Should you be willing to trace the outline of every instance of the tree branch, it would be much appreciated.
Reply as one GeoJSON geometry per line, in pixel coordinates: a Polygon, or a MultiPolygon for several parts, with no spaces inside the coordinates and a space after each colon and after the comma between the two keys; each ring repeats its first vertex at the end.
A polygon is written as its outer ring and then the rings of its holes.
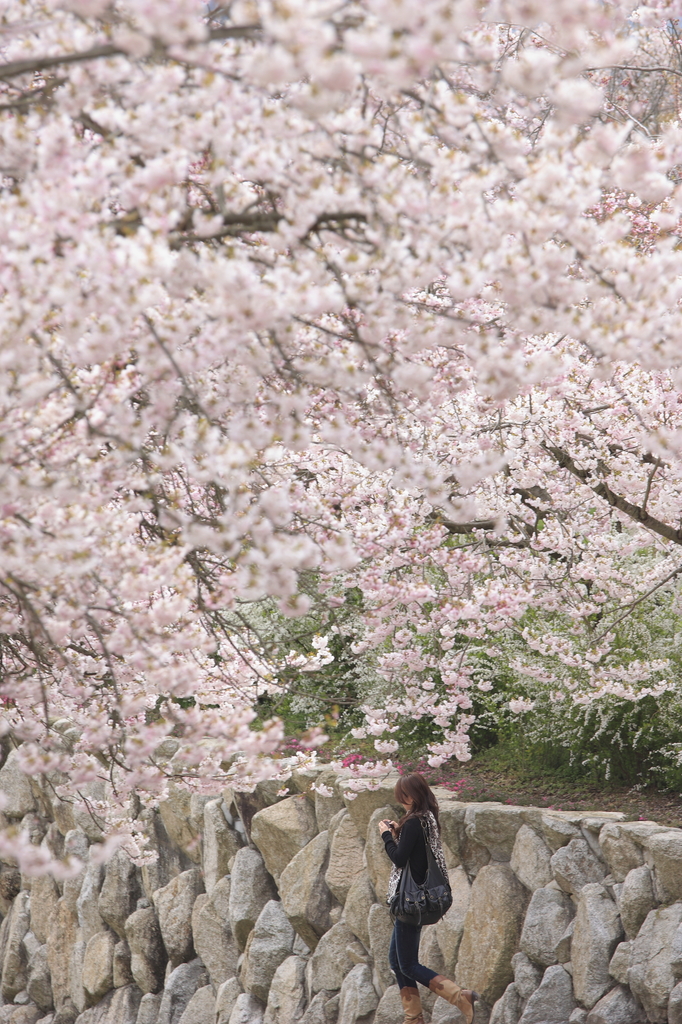
{"type": "Polygon", "coordinates": [[[610,506],[616,508],[637,523],[645,527],[654,533],[678,545],[682,545],[682,530],[673,527],[656,518],[648,513],[645,508],[634,504],[622,496],[617,494],[605,483],[594,484],[590,482],[591,474],[588,470],[580,469],[570,455],[561,448],[543,444],[543,448],[551,455],[560,467],[565,469],[581,482],[590,488],[595,495],[607,501],[610,506]]]}
{"type": "MultiPolygon", "coordinates": [[[[104,44],[87,50],[74,53],[50,56],[44,56],[9,62],[0,66],[0,80],[5,80],[22,75],[47,70],[54,67],[115,56],[129,56],[127,51],[113,44],[104,44]]],[[[258,23],[239,26],[225,27],[211,30],[205,41],[209,42],[230,39],[252,38],[260,33],[262,26],[258,23]]]]}

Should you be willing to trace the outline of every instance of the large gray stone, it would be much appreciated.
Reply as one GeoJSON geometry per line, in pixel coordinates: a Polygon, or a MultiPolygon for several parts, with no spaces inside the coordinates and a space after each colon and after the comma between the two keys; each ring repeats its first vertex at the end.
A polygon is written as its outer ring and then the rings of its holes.
{"type": "Polygon", "coordinates": [[[531,961],[527,955],[523,952],[517,952],[512,959],[512,968],[514,972],[514,983],[519,996],[524,1000],[528,1000],[533,993],[540,985],[543,975],[543,969],[539,966],[531,961]]]}
{"type": "Polygon", "coordinates": [[[0,770],[0,791],[6,800],[2,809],[5,816],[10,819],[21,819],[27,814],[36,810],[36,803],[28,777],[19,767],[17,750],[11,750],[5,762],[0,770]]]}
{"type": "Polygon", "coordinates": [[[73,1005],[81,1014],[89,1005],[88,997],[83,984],[83,967],[87,943],[81,939],[81,931],[78,931],[76,940],[70,951],[69,964],[70,998],[73,1005]]]}
{"type": "Polygon", "coordinates": [[[519,829],[516,836],[511,856],[511,867],[521,882],[532,891],[547,885],[552,879],[552,872],[550,862],[552,853],[543,840],[535,830],[524,824],[519,829]]]}
{"type": "Polygon", "coordinates": [[[47,961],[47,944],[42,944],[36,949],[29,960],[29,981],[26,988],[30,999],[45,1013],[55,1005],[52,996],[52,983],[50,979],[50,970],[47,961]]]}
{"type": "Polygon", "coordinates": [[[385,901],[390,877],[393,865],[386,852],[384,843],[378,828],[379,821],[388,818],[397,819],[395,809],[389,805],[385,805],[376,809],[371,816],[366,834],[367,838],[364,851],[368,874],[377,897],[381,902],[385,901]]]}
{"type": "Polygon", "coordinates": [[[29,959],[27,991],[29,998],[42,1010],[46,1012],[54,1007],[49,966],[47,958],[47,945],[43,944],[38,947],[29,959]]]}
{"type": "Polygon", "coordinates": [[[203,867],[206,892],[210,895],[219,880],[228,874],[228,864],[244,844],[243,839],[239,833],[229,825],[222,808],[222,797],[206,803],[203,813],[203,867]]]}
{"type": "Polygon", "coordinates": [[[533,893],[526,915],[520,941],[520,948],[533,961],[545,967],[558,963],[558,946],[575,913],[575,909],[569,895],[552,888],[539,888],[533,893]]]}
{"type": "Polygon", "coordinates": [[[325,795],[316,791],[314,795],[314,805],[317,824],[320,831],[327,830],[332,819],[340,810],[346,807],[339,793],[337,773],[329,770],[325,770],[319,774],[316,780],[317,787],[324,786],[331,791],[330,795],[325,795]]]}
{"type": "Polygon", "coordinates": [[[644,861],[644,852],[641,844],[636,841],[636,837],[630,833],[620,823],[607,823],[601,830],[599,836],[599,844],[612,876],[617,882],[622,882],[630,871],[642,865],[644,861]]]}
{"type": "Polygon", "coordinates": [[[344,978],[358,961],[354,958],[354,954],[361,960],[364,950],[346,924],[340,921],[330,929],[320,940],[308,963],[306,971],[306,980],[308,989],[313,996],[322,990],[332,992],[340,990],[344,978]]]}
{"type": "Polygon", "coordinates": [[[77,918],[72,908],[62,897],[57,904],[47,941],[47,954],[57,1020],[62,1016],[66,1022],[73,1011],[74,1017],[76,1010],[72,997],[72,991],[77,987],[76,980],[72,975],[72,958],[69,954],[76,944],[78,935],[77,918]]]}
{"type": "Polygon", "coordinates": [[[264,808],[280,802],[282,798],[278,795],[283,786],[280,781],[272,780],[262,780],[250,791],[242,791],[234,786],[228,786],[222,791],[226,807],[231,810],[235,808],[247,842],[251,842],[251,825],[254,815],[264,808]]]}
{"type": "MultiPolygon", "coordinates": [[[[139,1013],[141,998],[141,994],[137,986],[131,985],[122,988],[110,991],[97,1005],[85,1011],[77,1017],[77,1024],[136,1024],[139,1013]]],[[[57,1016],[55,1023],[59,1020],[57,1016]]]]}
{"type": "Polygon", "coordinates": [[[628,982],[628,975],[632,960],[632,941],[622,942],[616,947],[609,965],[609,972],[614,979],[625,986],[628,982]]]}
{"type": "Polygon", "coordinates": [[[667,903],[682,899],[682,830],[677,829],[653,835],[648,840],[647,846],[648,852],[648,862],[653,863],[654,873],[654,891],[658,901],[667,903]]]}
{"type": "Polygon", "coordinates": [[[435,931],[444,962],[446,975],[450,977],[454,974],[465,921],[471,896],[471,887],[464,869],[460,866],[450,869],[449,876],[452,891],[453,901],[452,905],[446,914],[435,926],[435,931]]]}
{"type": "Polygon", "coordinates": [[[104,878],[104,866],[94,862],[89,859],[86,867],[77,902],[77,911],[78,923],[83,941],[87,942],[96,934],[105,930],[106,925],[99,911],[98,902],[100,893],[104,878]]]}
{"type": "Polygon", "coordinates": [[[360,836],[350,815],[346,812],[334,832],[333,837],[330,842],[329,862],[326,873],[326,882],[329,889],[336,899],[343,905],[346,901],[349,890],[353,882],[363,871],[364,840],[360,836]]]}
{"type": "Polygon", "coordinates": [[[191,806],[191,794],[171,781],[169,788],[169,798],[159,804],[159,812],[164,828],[172,843],[176,846],[195,863],[199,863],[201,855],[201,846],[199,838],[199,830],[192,821],[191,806]]]}
{"type": "Polygon", "coordinates": [[[233,977],[220,985],[217,991],[215,1008],[216,1024],[229,1024],[229,1019],[239,996],[242,994],[242,989],[237,978],[233,977]]]}
{"type": "MultiPolygon", "coordinates": [[[[374,962],[376,971],[383,988],[391,986],[395,980],[388,962],[388,953],[393,931],[393,924],[388,906],[375,904],[370,908],[368,926],[370,942],[369,946],[374,962]]],[[[423,929],[423,934],[432,929],[423,929]]]]}
{"type": "Polygon", "coordinates": [[[356,877],[349,890],[345,908],[345,921],[347,925],[368,950],[370,945],[369,930],[368,924],[370,909],[377,900],[371,883],[366,872],[356,877]]]}
{"type": "Polygon", "coordinates": [[[492,802],[477,804],[468,804],[465,814],[465,830],[470,840],[487,848],[494,861],[510,861],[517,834],[523,823],[522,812],[526,809],[492,802]]]}
{"type": "Polygon", "coordinates": [[[584,886],[588,884],[601,882],[607,873],[604,866],[594,853],[584,838],[574,838],[565,846],[560,848],[551,858],[551,866],[554,877],[561,888],[566,892],[578,895],[584,886]]]}
{"type": "MultiPolygon", "coordinates": [[[[465,1017],[455,1006],[448,1004],[445,1000],[438,998],[434,1004],[431,1019],[431,1024],[465,1024],[465,1017]]],[[[482,1003],[478,1003],[476,1009],[475,1024],[487,1024],[489,1010],[482,1003]]]]}
{"type": "Polygon", "coordinates": [[[490,862],[491,854],[487,847],[470,837],[466,824],[467,805],[452,799],[443,799],[439,798],[439,814],[441,829],[441,838],[448,867],[462,866],[470,880],[476,876],[481,867],[490,862]]]}
{"type": "Polygon", "coordinates": [[[189,961],[195,954],[192,932],[192,912],[195,900],[205,890],[199,868],[193,868],[180,874],[165,886],[154,893],[153,900],[164,945],[170,961],[173,966],[189,961]]]}
{"type": "Polygon", "coordinates": [[[271,900],[277,898],[278,893],[272,878],[267,871],[261,854],[253,848],[246,847],[239,850],[232,865],[229,910],[230,927],[241,952],[245,949],[247,940],[263,907],[271,900]]]}
{"type": "Polygon", "coordinates": [[[131,967],[131,953],[128,944],[125,940],[120,940],[114,948],[113,967],[113,980],[115,989],[134,983],[131,967]]]}
{"type": "Polygon", "coordinates": [[[280,964],[292,954],[295,933],[279,901],[268,902],[261,912],[252,933],[249,937],[241,970],[240,980],[244,989],[265,1004],[267,1002],[269,989],[276,971],[280,964]]]}
{"type": "MultiPolygon", "coordinates": [[[[574,838],[580,838],[581,834],[579,826],[580,820],[580,815],[564,812],[539,812],[539,831],[549,848],[554,852],[566,845],[574,838]]],[[[538,812],[535,808],[529,814],[533,824],[537,824],[538,812]]]]}
{"type": "Polygon", "coordinates": [[[178,1024],[195,992],[209,983],[208,975],[201,960],[197,958],[189,963],[182,963],[170,973],[164,989],[158,1015],[157,1024],[178,1024]]]}
{"type": "Polygon", "coordinates": [[[263,1021],[264,1009],[262,1005],[254,996],[249,993],[241,993],[237,998],[229,1019],[228,1024],[262,1024],[263,1021]]]}
{"type": "Polygon", "coordinates": [[[44,1012],[38,1007],[33,1004],[26,1004],[7,1008],[11,1011],[7,1019],[10,1024],[39,1024],[39,1020],[44,1012]]]}
{"type": "MultiPolygon", "coordinates": [[[[21,874],[18,868],[0,863],[0,916],[4,917],[9,911],[12,901],[21,889],[21,874]]],[[[32,883],[32,887],[35,882],[35,878],[32,883]]]]}
{"type": "Polygon", "coordinates": [[[30,928],[30,895],[28,891],[22,889],[13,901],[4,938],[4,953],[2,961],[2,980],[1,987],[2,997],[8,1001],[12,1001],[16,995],[26,987],[27,981],[27,954],[23,941],[30,928]]]}
{"type": "Polygon", "coordinates": [[[518,1024],[523,1008],[524,1002],[518,992],[515,983],[513,982],[508,985],[503,994],[494,1004],[490,1018],[489,1024],[518,1024]]]}
{"type": "Polygon", "coordinates": [[[391,818],[396,818],[403,813],[394,796],[394,787],[399,778],[398,773],[392,773],[378,781],[377,788],[353,794],[340,783],[341,790],[345,805],[361,838],[367,840],[370,820],[376,810],[388,806],[392,808],[391,818]]]}
{"type": "Polygon", "coordinates": [[[601,998],[588,1014],[586,1024],[646,1024],[646,1015],[633,996],[629,989],[622,985],[618,985],[601,998]]]}
{"type": "Polygon", "coordinates": [[[293,857],[280,876],[279,889],[283,907],[293,927],[311,950],[315,948],[320,938],[332,925],[330,914],[332,896],[325,880],[330,862],[328,836],[326,831],[320,833],[293,857]]]}
{"type": "Polygon", "coordinates": [[[455,980],[463,987],[476,989],[490,1006],[500,997],[512,979],[511,958],[517,948],[528,899],[528,891],[517,879],[509,865],[494,863],[480,869],[472,886],[469,907],[466,915],[462,940],[459,951],[455,980]]]}
{"type": "Polygon", "coordinates": [[[670,995],[668,1005],[668,1024],[682,1024],[682,982],[679,982],[673,989],[670,995]]]}
{"type": "Polygon", "coordinates": [[[107,864],[104,879],[98,899],[98,910],[101,917],[116,933],[121,938],[125,938],[125,921],[135,908],[137,900],[141,893],[135,866],[124,850],[118,849],[107,864]]]}
{"type": "Polygon", "coordinates": [[[136,983],[142,992],[150,994],[159,992],[163,986],[167,960],[167,956],[155,911],[151,906],[136,911],[127,919],[125,929],[126,937],[131,953],[131,972],[136,983]]]}
{"type": "Polygon", "coordinates": [[[617,945],[623,936],[623,931],[616,905],[604,887],[596,883],[591,883],[582,887],[577,910],[571,948],[574,987],[577,1000],[586,1008],[591,1009],[613,984],[609,970],[609,964],[617,945]]]}
{"type": "Polygon", "coordinates": [[[278,803],[257,812],[251,822],[251,838],[261,852],[268,871],[278,883],[283,870],[296,854],[312,840],[318,831],[314,810],[304,795],[296,795],[285,799],[278,803]]]}
{"type": "Polygon", "coordinates": [[[64,880],[62,894],[64,898],[71,906],[73,910],[77,913],[77,904],[85,876],[89,857],[89,850],[90,842],[84,832],[78,828],[68,831],[64,839],[64,856],[73,861],[77,860],[83,865],[80,871],[72,877],[64,880]]]}
{"type": "Polygon", "coordinates": [[[341,985],[338,1024],[353,1024],[364,1019],[376,1009],[379,999],[372,983],[372,972],[366,964],[358,964],[351,969],[341,985]]]}
{"type": "Polygon", "coordinates": [[[215,1008],[216,998],[211,984],[200,988],[195,992],[179,1020],[178,1024],[215,1024],[215,1008]]]}
{"type": "Polygon", "coordinates": [[[199,895],[194,904],[192,915],[192,930],[195,949],[207,968],[212,983],[216,989],[227,979],[236,975],[239,955],[238,949],[229,924],[229,900],[231,888],[231,880],[228,875],[217,882],[210,895],[199,895]]]}
{"type": "Polygon", "coordinates": [[[682,904],[676,903],[671,906],[651,911],[644,922],[632,944],[631,964],[628,974],[629,986],[646,1010],[649,1020],[653,1022],[662,1022],[666,1020],[668,1000],[677,980],[673,960],[675,955],[674,944],[677,930],[682,922],[682,904]]]}
{"type": "Polygon", "coordinates": [[[96,934],[89,940],[86,946],[82,972],[82,982],[90,1004],[93,1005],[103,998],[113,987],[113,960],[116,938],[111,931],[104,931],[96,934]]]}
{"type": "Polygon", "coordinates": [[[374,1024],[393,1024],[400,1019],[403,1012],[399,989],[397,983],[386,989],[382,996],[377,1007],[374,1019],[374,1024]]]}
{"type": "Polygon", "coordinates": [[[151,900],[155,891],[165,886],[187,866],[187,855],[174,846],[158,810],[150,809],[144,809],[139,817],[146,823],[144,829],[148,844],[157,853],[157,859],[141,866],[141,876],[142,884],[146,897],[151,900]]]}
{"type": "Polygon", "coordinates": [[[44,875],[33,879],[31,889],[33,897],[30,908],[30,925],[32,930],[39,942],[45,943],[54,919],[59,898],[59,892],[57,885],[52,876],[44,875]]]}
{"type": "Polygon", "coordinates": [[[305,960],[298,956],[290,956],[281,963],[276,971],[271,984],[263,1024],[296,1024],[304,1014],[306,1002],[305,995],[305,960]]]}
{"type": "Polygon", "coordinates": [[[634,938],[650,911],[654,909],[656,905],[653,888],[653,883],[650,869],[645,864],[630,870],[626,876],[619,893],[617,901],[625,933],[628,938],[634,938]]]}
{"type": "Polygon", "coordinates": [[[159,1010],[162,999],[162,994],[145,993],[141,998],[136,1024],[156,1024],[159,1010]]]}
{"type": "Polygon", "coordinates": [[[520,1024],[565,1024],[576,1005],[570,975],[562,965],[555,965],[547,968],[540,985],[530,997],[520,1019],[520,1024]]]}

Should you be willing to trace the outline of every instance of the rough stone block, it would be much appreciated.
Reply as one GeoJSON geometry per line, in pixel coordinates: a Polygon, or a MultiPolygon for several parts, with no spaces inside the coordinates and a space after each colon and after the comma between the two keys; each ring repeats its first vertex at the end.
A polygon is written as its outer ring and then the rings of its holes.
{"type": "Polygon", "coordinates": [[[626,876],[618,895],[617,901],[625,933],[628,938],[634,938],[650,911],[654,909],[656,904],[653,888],[653,882],[650,869],[645,864],[629,871],[626,876]]]}
{"type": "Polygon", "coordinates": [[[334,896],[341,904],[345,904],[348,892],[353,882],[363,870],[363,860],[365,843],[360,836],[350,815],[346,813],[335,828],[333,836],[330,840],[329,864],[326,873],[326,882],[329,889],[334,896]]]}
{"type": "Polygon", "coordinates": [[[575,912],[570,896],[560,891],[549,888],[539,888],[532,895],[524,921],[520,942],[520,949],[533,961],[545,967],[558,963],[558,948],[567,928],[573,919],[575,912]]]}
{"type": "Polygon", "coordinates": [[[237,852],[232,868],[229,907],[229,917],[231,929],[241,952],[245,949],[247,940],[263,907],[272,899],[277,898],[278,894],[274,881],[267,871],[262,856],[256,849],[245,847],[237,852]]]}
{"type": "Polygon", "coordinates": [[[282,872],[279,884],[279,891],[284,909],[293,927],[310,949],[314,949],[319,939],[332,925],[330,914],[332,896],[326,881],[330,864],[330,853],[327,832],[321,832],[296,854],[282,872]]]}
{"type": "Polygon", "coordinates": [[[571,949],[573,970],[573,981],[577,1000],[586,1008],[591,1009],[613,984],[609,970],[609,965],[616,947],[623,936],[622,927],[616,905],[602,885],[591,883],[583,887],[579,898],[571,949]]]}
{"type": "Polygon", "coordinates": [[[159,992],[163,985],[167,960],[167,955],[156,914],[152,906],[135,911],[128,919],[125,927],[126,937],[131,953],[131,970],[134,980],[144,994],[153,994],[159,992]]]}
{"type": "Polygon", "coordinates": [[[96,1003],[113,988],[113,961],[116,938],[110,930],[96,934],[87,942],[83,964],[82,983],[91,1006],[96,1003]]]}
{"type": "Polygon", "coordinates": [[[555,965],[547,968],[540,985],[530,997],[520,1019],[520,1024],[565,1024],[576,1005],[572,986],[571,975],[560,965],[555,965]]]}
{"type": "Polygon", "coordinates": [[[450,869],[449,876],[453,898],[452,905],[446,914],[435,926],[435,932],[443,958],[446,976],[454,975],[467,912],[471,896],[471,886],[464,870],[461,866],[450,869]]]}
{"type": "Polygon", "coordinates": [[[465,814],[465,830],[471,841],[485,847],[489,852],[492,860],[506,862],[510,860],[517,834],[523,823],[522,813],[523,808],[490,802],[486,803],[468,805],[465,814]]]}
{"type": "Polygon", "coordinates": [[[135,866],[124,850],[119,849],[113,855],[106,867],[105,876],[98,899],[98,910],[101,917],[116,933],[121,938],[125,938],[125,921],[134,910],[141,891],[135,866]]]}
{"type": "Polygon", "coordinates": [[[601,998],[588,1014],[586,1024],[646,1024],[647,1019],[643,1009],[639,1005],[628,988],[622,985],[618,985],[601,998]]]}
{"type": "Polygon", "coordinates": [[[292,954],[295,934],[280,902],[274,900],[267,903],[261,912],[248,941],[240,974],[240,980],[244,989],[263,1003],[267,1003],[269,989],[277,969],[282,962],[292,954]]]}
{"type": "Polygon", "coordinates": [[[206,894],[199,895],[195,901],[192,913],[192,931],[195,950],[207,968],[211,981],[215,988],[237,973],[239,953],[229,922],[229,901],[231,889],[231,879],[228,875],[217,882],[210,895],[206,894]]]}
{"type": "Polygon", "coordinates": [[[275,973],[270,988],[263,1024],[296,1024],[302,1017],[305,1011],[306,1002],[305,995],[305,960],[298,956],[290,956],[281,963],[275,973]]]}
{"type": "Polygon", "coordinates": [[[284,799],[278,803],[258,811],[251,820],[251,838],[262,854],[267,869],[278,883],[283,870],[296,854],[310,842],[318,832],[314,811],[309,801],[302,794],[284,799]]]}
{"type": "Polygon", "coordinates": [[[647,846],[649,857],[653,863],[654,873],[654,891],[658,901],[667,903],[682,899],[682,830],[670,830],[670,831],[653,835],[649,838],[647,846]]]}
{"type": "Polygon", "coordinates": [[[601,861],[597,858],[584,838],[574,838],[565,846],[559,849],[551,858],[551,866],[554,877],[561,888],[566,892],[578,895],[585,885],[602,881],[607,873],[601,861]]]}
{"type": "Polygon", "coordinates": [[[374,890],[367,874],[364,872],[356,877],[349,890],[345,908],[345,923],[363,944],[367,950],[370,946],[369,928],[368,926],[370,909],[376,901],[374,890]]]}
{"type": "Polygon", "coordinates": [[[217,882],[228,874],[230,861],[244,844],[241,835],[229,825],[222,808],[222,798],[211,800],[205,804],[203,811],[203,857],[202,862],[206,892],[210,895],[217,882]]]}
{"type": "Polygon", "coordinates": [[[642,1004],[651,1022],[662,1022],[666,1020],[668,1001],[677,980],[673,964],[674,956],[674,939],[682,921],[682,904],[676,903],[671,906],[651,911],[633,941],[631,965],[628,974],[628,983],[632,991],[642,1004]]]}
{"type": "Polygon", "coordinates": [[[511,958],[517,949],[529,893],[506,864],[490,864],[481,868],[472,886],[469,907],[466,915],[462,940],[459,951],[456,976],[457,983],[464,987],[476,989],[491,1006],[502,994],[512,979],[511,958]]]}
{"type": "Polygon", "coordinates": [[[173,966],[189,961],[195,954],[192,931],[192,912],[195,900],[204,890],[200,869],[194,868],[180,874],[165,886],[154,893],[153,900],[164,945],[170,961],[173,966]]]}

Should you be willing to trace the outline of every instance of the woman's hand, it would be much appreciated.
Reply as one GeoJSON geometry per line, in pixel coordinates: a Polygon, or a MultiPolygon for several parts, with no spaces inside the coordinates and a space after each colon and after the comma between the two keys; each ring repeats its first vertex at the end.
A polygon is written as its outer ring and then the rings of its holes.
{"type": "Polygon", "coordinates": [[[381,820],[378,824],[380,834],[382,834],[386,831],[394,832],[397,825],[395,821],[389,820],[381,820]]]}

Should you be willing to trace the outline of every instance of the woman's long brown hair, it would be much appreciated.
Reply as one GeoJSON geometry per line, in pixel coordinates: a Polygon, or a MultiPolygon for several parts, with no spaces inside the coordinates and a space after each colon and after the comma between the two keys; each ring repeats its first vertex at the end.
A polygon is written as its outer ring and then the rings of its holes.
{"type": "Polygon", "coordinates": [[[411,810],[399,821],[397,831],[399,832],[406,821],[410,818],[419,816],[429,811],[433,812],[440,834],[440,827],[438,805],[436,798],[427,782],[420,773],[410,773],[399,778],[394,788],[394,797],[400,803],[405,804],[406,799],[410,799],[414,802],[411,810]]]}

